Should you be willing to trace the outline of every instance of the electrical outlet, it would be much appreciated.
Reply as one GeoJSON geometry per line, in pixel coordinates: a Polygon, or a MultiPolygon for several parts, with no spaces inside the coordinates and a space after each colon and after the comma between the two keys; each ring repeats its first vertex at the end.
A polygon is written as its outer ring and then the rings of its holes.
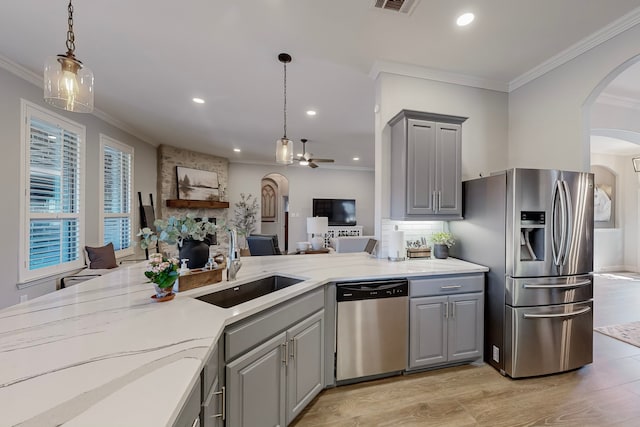
{"type": "Polygon", "coordinates": [[[494,345],[492,349],[492,356],[493,360],[497,363],[499,363],[499,349],[498,347],[494,345]]]}
{"type": "Polygon", "coordinates": [[[28,295],[24,294],[22,295],[20,295],[19,300],[20,303],[26,302],[28,299],[28,295]]]}

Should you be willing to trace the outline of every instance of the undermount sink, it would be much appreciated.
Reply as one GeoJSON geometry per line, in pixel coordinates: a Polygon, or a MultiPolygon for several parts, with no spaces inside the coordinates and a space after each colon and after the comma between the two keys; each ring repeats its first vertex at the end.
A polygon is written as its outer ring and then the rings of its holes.
{"type": "Polygon", "coordinates": [[[303,280],[282,276],[275,275],[253,281],[244,283],[224,290],[197,297],[196,299],[224,308],[229,308],[240,304],[301,282],[303,280]]]}

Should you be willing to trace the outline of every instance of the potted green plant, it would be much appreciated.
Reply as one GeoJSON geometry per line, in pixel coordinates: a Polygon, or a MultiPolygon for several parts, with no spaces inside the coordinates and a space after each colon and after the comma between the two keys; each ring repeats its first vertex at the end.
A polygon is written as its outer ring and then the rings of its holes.
{"type": "Polygon", "coordinates": [[[438,259],[444,259],[448,258],[449,254],[449,248],[455,244],[454,236],[448,232],[436,232],[431,235],[430,240],[432,244],[433,256],[438,259]]]}
{"type": "Polygon", "coordinates": [[[169,244],[177,244],[179,251],[179,255],[181,259],[188,259],[187,268],[203,268],[209,257],[209,246],[212,242],[212,237],[216,232],[218,227],[206,217],[201,218],[197,218],[192,214],[188,214],[180,217],[171,216],[167,219],[158,219],[153,223],[156,228],[156,232],[147,227],[140,230],[137,235],[141,238],[140,245],[142,249],[146,249],[154,243],[160,241],[169,244]]]}

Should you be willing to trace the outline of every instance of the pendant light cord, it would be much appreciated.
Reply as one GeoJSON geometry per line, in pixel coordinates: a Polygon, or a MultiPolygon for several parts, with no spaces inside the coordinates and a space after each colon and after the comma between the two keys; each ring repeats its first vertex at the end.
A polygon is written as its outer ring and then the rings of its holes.
{"type": "Polygon", "coordinates": [[[72,4],[70,0],[68,6],[68,27],[66,45],[69,54],[70,52],[72,55],[75,50],[75,36],[73,30],[73,8],[72,4]]]}
{"type": "Polygon", "coordinates": [[[286,68],[287,70],[286,62],[284,62],[284,139],[287,139],[287,77],[286,68]]]}

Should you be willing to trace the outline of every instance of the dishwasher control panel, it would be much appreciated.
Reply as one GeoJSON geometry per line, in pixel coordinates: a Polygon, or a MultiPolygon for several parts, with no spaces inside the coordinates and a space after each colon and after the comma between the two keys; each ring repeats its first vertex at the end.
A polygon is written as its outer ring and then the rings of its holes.
{"type": "Polygon", "coordinates": [[[394,281],[381,281],[361,282],[337,283],[337,302],[353,301],[371,299],[391,298],[398,297],[408,297],[408,280],[396,280],[394,281]]]}

